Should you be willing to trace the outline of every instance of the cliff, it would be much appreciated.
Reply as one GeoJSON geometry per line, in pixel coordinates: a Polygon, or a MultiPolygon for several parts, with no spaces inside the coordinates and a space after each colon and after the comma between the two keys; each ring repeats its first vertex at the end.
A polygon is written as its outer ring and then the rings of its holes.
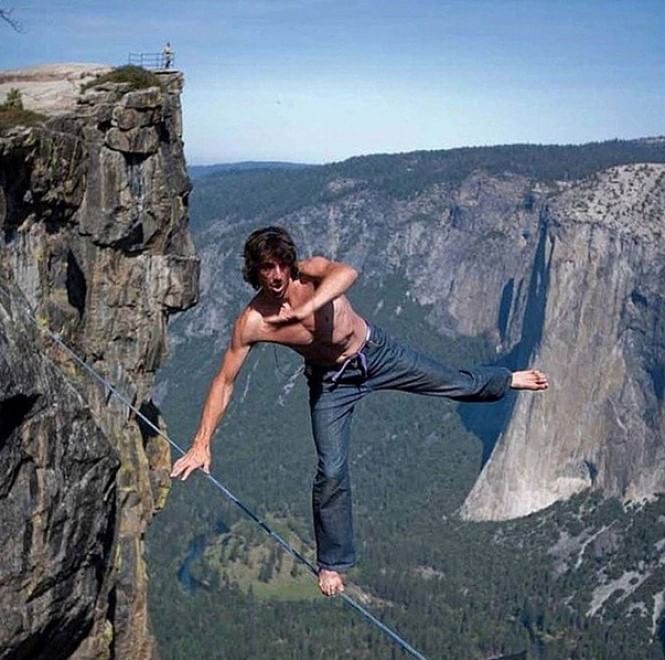
{"type": "MultiPolygon", "coordinates": [[[[189,185],[183,157],[180,94],[183,80],[179,73],[162,75],[159,87],[133,91],[124,83],[104,84],[76,94],[66,107],[32,106],[50,115],[45,124],[29,128],[16,127],[0,135],[0,410],[0,448],[4,475],[0,506],[3,523],[0,545],[5,558],[0,569],[0,658],[150,658],[155,654],[146,607],[148,578],[143,557],[143,534],[154,513],[163,505],[169,486],[170,452],[165,440],[142,432],[133,415],[78,368],[34,326],[29,310],[155,420],[160,414],[151,401],[154,374],[166,352],[166,327],[169,316],[196,303],[199,270],[187,226],[189,185]]],[[[11,83],[27,96],[32,83],[23,76],[11,83]]]]}
{"type": "Polygon", "coordinates": [[[665,384],[665,299],[662,291],[665,269],[665,166],[644,164],[613,168],[576,184],[552,200],[543,213],[540,232],[542,247],[531,271],[532,304],[541,309],[532,317],[538,337],[523,356],[549,373],[553,387],[544,397],[520,397],[506,430],[464,505],[463,514],[472,519],[505,519],[526,515],[590,487],[627,500],[641,500],[665,491],[665,439],[663,391],[665,384]]]}

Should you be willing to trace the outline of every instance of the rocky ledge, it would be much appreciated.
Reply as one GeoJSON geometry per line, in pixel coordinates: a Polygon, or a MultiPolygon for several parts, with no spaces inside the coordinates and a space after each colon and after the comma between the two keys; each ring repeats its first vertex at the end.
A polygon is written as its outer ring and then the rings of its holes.
{"type": "MultiPolygon", "coordinates": [[[[153,514],[163,505],[169,486],[170,450],[165,440],[141,430],[132,413],[96,384],[36,328],[29,314],[60,335],[76,352],[155,420],[160,416],[151,399],[154,374],[166,351],[166,327],[169,316],[197,302],[199,266],[187,228],[189,184],[183,155],[180,99],[183,77],[176,73],[162,76],[161,86],[131,92],[125,84],[105,84],[81,94],[77,77],[73,101],[64,112],[53,112],[43,125],[29,128],[18,126],[0,136],[0,410],[0,460],[5,476],[0,496],[1,544],[5,558],[0,569],[0,601],[5,608],[0,625],[0,658],[152,658],[155,652],[147,611],[147,576],[143,556],[143,534],[153,514]]],[[[6,72],[1,84],[20,87],[6,72]]],[[[58,84],[70,84],[72,73],[58,84]]]]}

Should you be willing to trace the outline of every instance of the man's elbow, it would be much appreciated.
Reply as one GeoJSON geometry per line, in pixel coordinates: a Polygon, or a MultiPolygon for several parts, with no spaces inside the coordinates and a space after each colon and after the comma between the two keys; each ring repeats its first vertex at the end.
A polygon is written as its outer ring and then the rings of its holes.
{"type": "Polygon", "coordinates": [[[349,285],[353,284],[357,279],[359,275],[358,271],[353,267],[347,264],[345,264],[346,273],[349,280],[349,285]]]}
{"type": "Polygon", "coordinates": [[[235,379],[230,377],[229,375],[222,371],[221,371],[214,377],[214,385],[216,389],[229,391],[229,392],[233,390],[234,384],[235,379]]]}

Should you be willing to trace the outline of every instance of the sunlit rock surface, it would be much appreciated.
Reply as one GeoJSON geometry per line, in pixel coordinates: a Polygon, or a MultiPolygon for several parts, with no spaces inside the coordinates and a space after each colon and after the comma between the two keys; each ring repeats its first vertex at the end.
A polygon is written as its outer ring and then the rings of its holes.
{"type": "Polygon", "coordinates": [[[45,64],[34,68],[0,71],[0,102],[4,101],[7,94],[12,88],[20,91],[24,107],[29,110],[38,111],[44,114],[53,115],[75,111],[80,93],[81,86],[93,80],[97,75],[101,75],[110,71],[111,67],[97,64],[45,64]]]}
{"type": "Polygon", "coordinates": [[[466,501],[462,514],[473,519],[505,519],[526,515],[587,488],[599,488],[606,494],[637,501],[665,491],[664,393],[665,385],[665,169],[662,165],[633,165],[613,168],[577,184],[552,200],[542,220],[542,251],[535,263],[533,274],[542,312],[532,318],[540,327],[530,360],[548,373],[552,386],[545,395],[521,395],[505,432],[466,501]]]}

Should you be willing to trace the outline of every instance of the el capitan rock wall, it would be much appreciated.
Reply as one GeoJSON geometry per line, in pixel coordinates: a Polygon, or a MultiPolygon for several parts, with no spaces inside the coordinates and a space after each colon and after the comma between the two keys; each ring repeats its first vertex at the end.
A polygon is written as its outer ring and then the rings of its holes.
{"type": "Polygon", "coordinates": [[[544,396],[520,396],[508,425],[464,505],[462,515],[472,519],[507,519],[526,515],[588,488],[599,488],[606,494],[637,501],[665,491],[665,292],[665,166],[644,164],[611,168],[575,185],[551,201],[543,220],[543,250],[533,272],[542,285],[542,314],[537,342],[533,343],[530,361],[549,373],[551,388],[544,396]]]}

